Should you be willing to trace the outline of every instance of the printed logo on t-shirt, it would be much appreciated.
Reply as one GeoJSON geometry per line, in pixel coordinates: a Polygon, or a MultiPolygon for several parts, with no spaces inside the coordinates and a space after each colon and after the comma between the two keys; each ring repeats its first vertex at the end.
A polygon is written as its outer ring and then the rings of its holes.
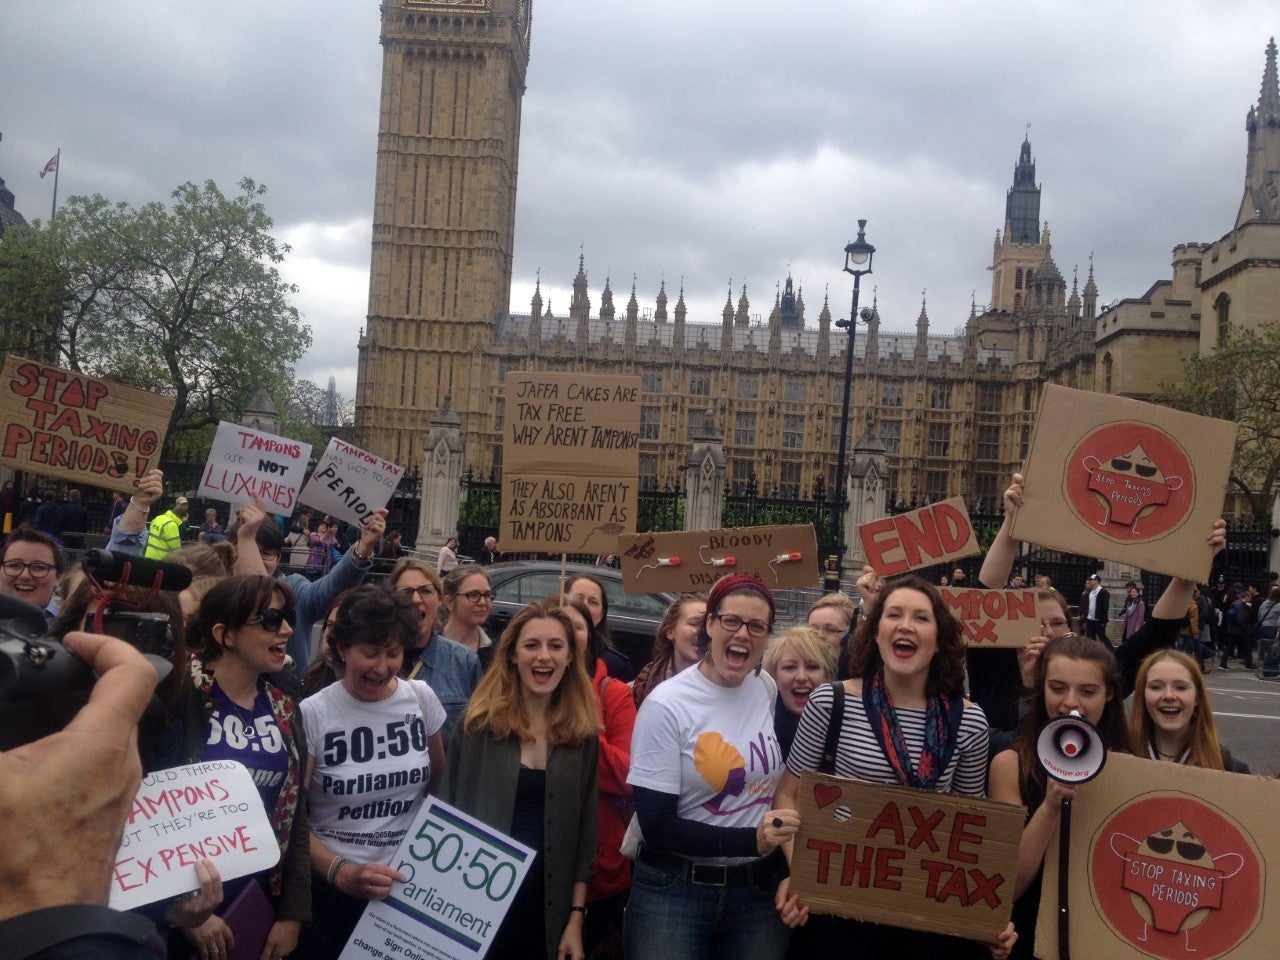
{"type": "Polygon", "coordinates": [[[740,752],[718,732],[710,731],[699,735],[695,744],[693,755],[695,769],[716,795],[701,805],[708,813],[722,816],[736,813],[756,805],[771,805],[776,778],[769,775],[782,765],[781,754],[775,739],[761,734],[750,744],[751,766],[752,772],[759,768],[762,777],[747,787],[747,763],[740,752]]]}

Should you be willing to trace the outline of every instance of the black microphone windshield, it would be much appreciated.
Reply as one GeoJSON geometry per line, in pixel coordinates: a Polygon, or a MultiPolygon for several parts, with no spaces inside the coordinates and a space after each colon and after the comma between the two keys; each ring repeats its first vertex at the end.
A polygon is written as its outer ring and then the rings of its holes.
{"type": "Polygon", "coordinates": [[[83,569],[100,582],[125,582],[132,586],[153,587],[168,591],[181,591],[192,583],[191,569],[179,564],[101,549],[86,550],[82,560],[83,569]]]}

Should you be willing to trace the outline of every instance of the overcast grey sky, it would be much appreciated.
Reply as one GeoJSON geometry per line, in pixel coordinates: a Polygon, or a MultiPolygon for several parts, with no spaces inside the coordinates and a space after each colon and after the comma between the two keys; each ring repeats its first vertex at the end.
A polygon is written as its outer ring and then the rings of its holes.
{"type": "MultiPolygon", "coordinates": [[[[1102,302],[1139,295],[1168,273],[1176,243],[1215,240],[1232,227],[1243,187],[1246,111],[1257,101],[1267,40],[1280,30],[1280,14],[1270,2],[984,0],[980,3],[726,0],[534,0],[533,45],[523,112],[512,308],[526,313],[537,270],[554,313],[564,314],[582,246],[595,310],[607,274],[621,310],[635,275],[641,309],[651,308],[663,277],[673,304],[682,277],[691,321],[718,322],[729,282],[747,285],[752,312],[766,318],[789,262],[813,325],[829,285],[833,316],[847,315],[850,289],[842,254],[862,217],[877,252],[872,277],[885,330],[913,330],[925,290],[932,332],[950,333],[989,298],[992,243],[1027,122],[1057,263],[1068,280],[1078,264],[1082,283],[1092,252],[1102,302]]],[[[0,171],[27,219],[48,217],[52,182],[37,173],[58,147],[63,150],[59,197],[92,192],[135,203],[165,198],[179,182],[213,179],[228,192],[246,174],[264,184],[278,234],[293,245],[284,273],[301,288],[296,301],[316,337],[298,372],[354,395],[356,342],[366,309],[381,51],[377,0],[218,0],[9,0],[0,24],[0,171]]]]}

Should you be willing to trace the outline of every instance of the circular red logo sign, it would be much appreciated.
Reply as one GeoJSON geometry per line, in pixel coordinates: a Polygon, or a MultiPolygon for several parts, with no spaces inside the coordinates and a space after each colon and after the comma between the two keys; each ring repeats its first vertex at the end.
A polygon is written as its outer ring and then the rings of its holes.
{"type": "Polygon", "coordinates": [[[1071,452],[1064,474],[1064,495],[1080,519],[1105,536],[1120,543],[1157,541],[1184,524],[1194,504],[1195,478],[1190,458],[1180,444],[1164,431],[1150,424],[1127,421],[1104,425],[1087,434],[1071,452]]]}
{"type": "Polygon", "coordinates": [[[1094,900],[1116,934],[1136,949],[1160,960],[1184,960],[1189,956],[1207,960],[1227,955],[1251,933],[1261,918],[1262,862],[1242,826],[1225,814],[1185,795],[1155,796],[1130,803],[1103,824],[1091,843],[1090,871],[1094,900]]]}

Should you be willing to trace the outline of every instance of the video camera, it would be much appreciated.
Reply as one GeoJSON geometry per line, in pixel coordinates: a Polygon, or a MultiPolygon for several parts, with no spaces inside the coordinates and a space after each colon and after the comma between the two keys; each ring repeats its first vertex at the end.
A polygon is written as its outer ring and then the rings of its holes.
{"type": "MultiPolygon", "coordinates": [[[[0,750],[7,750],[61,730],[87,702],[95,677],[87,665],[48,633],[43,610],[13,595],[0,592],[0,750]]],[[[170,591],[184,590],[191,582],[191,571],[184,566],[102,550],[88,551],[81,562],[87,576],[100,588],[107,583],[96,611],[91,610],[84,629],[114,636],[134,646],[156,667],[162,680],[172,668],[173,638],[167,615],[134,609],[116,601],[125,587],[170,591]]]]}

